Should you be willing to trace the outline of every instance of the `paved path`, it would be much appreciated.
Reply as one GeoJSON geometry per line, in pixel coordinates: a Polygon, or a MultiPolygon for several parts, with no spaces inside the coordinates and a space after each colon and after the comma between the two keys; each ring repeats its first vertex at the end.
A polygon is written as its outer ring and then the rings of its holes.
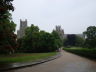
{"type": "Polygon", "coordinates": [[[64,51],[62,51],[62,56],[59,58],[45,63],[37,65],[32,67],[28,67],[19,69],[7,71],[5,72],[96,72],[96,61],[92,61],[88,59],[78,56],[74,54],[69,53],[64,51]]]}

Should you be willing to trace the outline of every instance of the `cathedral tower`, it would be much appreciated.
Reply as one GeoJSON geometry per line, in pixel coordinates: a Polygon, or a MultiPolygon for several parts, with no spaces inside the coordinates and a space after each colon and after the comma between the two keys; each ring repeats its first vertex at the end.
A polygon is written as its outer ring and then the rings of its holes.
{"type": "Polygon", "coordinates": [[[57,25],[59,26],[56,26],[56,31],[62,40],[64,39],[64,30],[60,27],[62,26],[57,25]]]}
{"type": "Polygon", "coordinates": [[[20,28],[17,32],[17,38],[22,38],[25,34],[25,30],[27,27],[27,19],[24,21],[23,22],[20,18],[20,28]]]}

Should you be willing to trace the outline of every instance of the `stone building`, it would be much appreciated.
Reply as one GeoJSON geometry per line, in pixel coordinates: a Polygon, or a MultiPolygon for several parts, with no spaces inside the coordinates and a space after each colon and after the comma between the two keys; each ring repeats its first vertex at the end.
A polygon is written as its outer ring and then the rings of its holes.
{"type": "Polygon", "coordinates": [[[85,38],[84,34],[64,34],[64,36],[66,39],[68,35],[75,35],[80,37],[84,39],[85,39],[85,38]]]}
{"type": "Polygon", "coordinates": [[[22,38],[25,34],[25,30],[27,27],[27,19],[24,21],[23,22],[20,18],[20,28],[17,32],[17,38],[22,38]]]}
{"type": "Polygon", "coordinates": [[[60,27],[62,26],[57,25],[59,26],[56,26],[56,31],[59,35],[62,40],[64,39],[64,30],[60,27]]]}

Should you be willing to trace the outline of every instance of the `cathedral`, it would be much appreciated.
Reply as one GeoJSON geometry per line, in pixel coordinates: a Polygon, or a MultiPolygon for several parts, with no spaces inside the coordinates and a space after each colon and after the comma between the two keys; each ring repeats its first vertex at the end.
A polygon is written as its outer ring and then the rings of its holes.
{"type": "Polygon", "coordinates": [[[62,40],[64,39],[64,30],[60,27],[62,26],[57,25],[59,26],[56,26],[56,31],[62,40]]]}
{"type": "Polygon", "coordinates": [[[24,21],[23,22],[20,18],[20,28],[17,32],[17,38],[22,38],[25,34],[25,30],[27,27],[27,19],[24,21]]]}

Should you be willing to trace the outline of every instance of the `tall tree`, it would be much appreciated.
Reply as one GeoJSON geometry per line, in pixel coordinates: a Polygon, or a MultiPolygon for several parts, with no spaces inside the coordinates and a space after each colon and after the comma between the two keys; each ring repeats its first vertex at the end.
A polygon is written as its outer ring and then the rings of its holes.
{"type": "Polygon", "coordinates": [[[84,45],[85,39],[82,37],[76,35],[76,41],[74,42],[76,42],[75,46],[79,47],[83,47],[84,45]]]}
{"type": "Polygon", "coordinates": [[[67,35],[67,39],[64,41],[64,45],[67,46],[75,46],[76,42],[76,35],[74,34],[69,34],[71,35],[67,35]]]}
{"type": "Polygon", "coordinates": [[[58,48],[57,49],[62,46],[63,46],[63,40],[61,40],[60,36],[58,34],[54,29],[52,32],[52,33],[54,40],[54,46],[57,46],[54,48],[58,48]]]}
{"type": "Polygon", "coordinates": [[[96,27],[94,26],[89,26],[85,32],[84,33],[84,34],[86,38],[85,43],[87,47],[94,48],[96,47],[96,27]]]}
{"type": "Polygon", "coordinates": [[[84,43],[84,38],[83,38],[79,36],[74,34],[69,34],[71,35],[67,35],[67,37],[64,41],[64,46],[70,46],[68,47],[73,46],[82,47],[84,43]]]}
{"type": "Polygon", "coordinates": [[[14,0],[0,0],[0,22],[3,20],[10,18],[9,13],[10,15],[9,11],[14,11],[14,6],[13,8],[12,1],[14,0]]]}
{"type": "Polygon", "coordinates": [[[14,11],[14,6],[13,8],[12,1],[14,0],[0,0],[0,53],[3,52],[11,53],[14,52],[14,49],[16,46],[15,42],[16,44],[16,35],[14,33],[16,25],[12,20],[11,15],[12,14],[8,11],[14,11]]]}
{"type": "Polygon", "coordinates": [[[50,52],[55,51],[61,46],[61,42],[62,43],[58,34],[56,31],[51,33],[50,33],[43,31],[39,31],[39,30],[38,26],[34,26],[32,23],[31,27],[28,27],[25,31],[25,35],[21,40],[20,38],[18,42],[22,45],[18,45],[22,47],[18,49],[19,51],[26,52],[50,52]]]}
{"type": "Polygon", "coordinates": [[[39,37],[39,30],[38,26],[34,26],[32,23],[31,27],[27,27],[25,31],[25,35],[23,39],[23,43],[21,49],[22,50],[26,52],[35,52],[35,48],[36,49],[39,38],[38,35],[39,37]]]}

